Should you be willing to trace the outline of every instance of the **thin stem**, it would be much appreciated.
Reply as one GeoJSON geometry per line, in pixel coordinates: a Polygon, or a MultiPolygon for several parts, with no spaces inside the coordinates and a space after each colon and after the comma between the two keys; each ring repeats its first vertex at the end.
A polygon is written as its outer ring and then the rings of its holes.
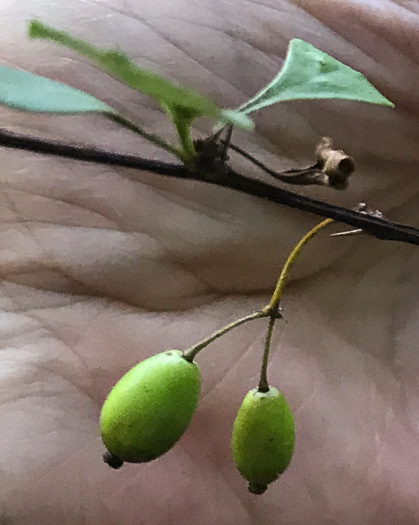
{"type": "Polygon", "coordinates": [[[273,309],[270,315],[269,321],[265,338],[265,342],[260,377],[258,388],[259,392],[269,392],[269,385],[267,377],[267,372],[269,356],[272,336],[274,325],[277,318],[278,311],[278,307],[275,308],[277,309],[273,309]]]}
{"type": "Polygon", "coordinates": [[[264,351],[262,361],[260,377],[258,388],[259,392],[269,392],[269,385],[267,377],[267,372],[271,342],[274,326],[278,315],[280,302],[291,267],[306,244],[325,227],[334,222],[333,219],[326,219],[317,225],[304,236],[293,249],[287,259],[281,271],[276,287],[269,304],[262,311],[269,311],[269,320],[265,340],[264,351]]]}
{"type": "Polygon", "coordinates": [[[211,343],[220,337],[227,333],[233,329],[246,323],[252,320],[264,317],[267,317],[271,313],[266,309],[262,309],[262,310],[249,314],[230,323],[215,332],[200,342],[192,346],[185,351],[183,356],[187,361],[192,362],[196,356],[200,351],[206,347],[211,343]]]}
{"type": "MultiPolygon", "coordinates": [[[[245,158],[270,175],[274,177],[278,176],[277,175],[277,172],[273,170],[257,159],[252,155],[238,146],[232,143],[229,144],[230,149],[231,149],[245,158]]],[[[220,142],[224,143],[224,141],[220,142]]]]}
{"type": "MultiPolygon", "coordinates": [[[[300,169],[296,168],[290,169],[288,170],[276,171],[270,168],[250,154],[238,146],[230,142],[229,148],[239,154],[267,173],[272,177],[288,184],[299,185],[313,185],[330,186],[328,177],[317,166],[317,164],[310,167],[300,169]]],[[[225,140],[220,142],[225,143],[225,140]]]]}
{"type": "Polygon", "coordinates": [[[171,153],[177,157],[181,160],[183,160],[183,156],[181,151],[177,148],[173,146],[160,137],[154,134],[145,131],[132,122],[121,115],[109,113],[105,115],[111,120],[117,123],[141,136],[152,143],[171,153]]]}
{"type": "Polygon", "coordinates": [[[289,275],[290,269],[304,246],[316,235],[324,228],[334,222],[334,220],[329,218],[323,221],[317,225],[305,235],[293,249],[287,259],[282,269],[276,288],[268,305],[270,309],[274,310],[279,307],[279,305],[286,282],[289,275]]]}

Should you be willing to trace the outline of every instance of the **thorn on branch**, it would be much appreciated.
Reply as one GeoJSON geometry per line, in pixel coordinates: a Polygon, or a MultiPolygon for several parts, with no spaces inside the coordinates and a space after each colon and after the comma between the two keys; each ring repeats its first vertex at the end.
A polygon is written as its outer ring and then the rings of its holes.
{"type": "MultiPolygon", "coordinates": [[[[374,210],[370,208],[366,203],[361,203],[355,207],[354,211],[365,214],[369,216],[374,217],[379,219],[388,220],[384,214],[378,210],[374,210]]],[[[366,233],[363,229],[359,228],[357,229],[349,230],[335,233],[330,235],[330,237],[340,237],[347,236],[362,235],[366,233]]]]}

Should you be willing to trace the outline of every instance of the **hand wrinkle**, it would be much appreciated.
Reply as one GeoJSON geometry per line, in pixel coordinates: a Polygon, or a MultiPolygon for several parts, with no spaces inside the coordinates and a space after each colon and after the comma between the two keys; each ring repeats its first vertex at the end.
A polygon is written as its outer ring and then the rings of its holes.
{"type": "MultiPolygon", "coordinates": [[[[99,405],[112,384],[135,363],[166,347],[184,348],[239,315],[265,304],[269,282],[291,247],[316,221],[312,216],[204,185],[189,185],[122,170],[97,178],[93,165],[37,159],[25,152],[10,157],[4,152],[3,178],[16,222],[4,221],[3,275],[10,255],[27,286],[2,282],[4,310],[21,309],[21,313],[5,313],[2,344],[14,347],[0,351],[4,367],[14,366],[8,377],[14,396],[27,404],[3,410],[3,466],[4,511],[15,525],[84,522],[94,525],[186,523],[229,525],[234,519],[244,524],[292,524],[391,525],[397,522],[412,523],[418,516],[416,458],[417,454],[416,307],[416,248],[376,241],[367,236],[334,242],[325,236],[316,240],[297,264],[285,298],[288,327],[270,362],[270,379],[281,387],[295,410],[298,446],[292,466],[262,500],[250,496],[228,453],[232,422],[246,389],[257,385],[265,324],[249,323],[198,356],[204,379],[203,403],[182,442],[160,460],[113,473],[103,465],[97,423],[99,405]],[[69,217],[81,227],[54,226],[54,213],[59,224],[69,217]],[[84,294],[74,294],[76,280],[89,282],[84,294]],[[22,440],[23,434],[39,430],[39,440],[22,440]],[[17,340],[14,319],[22,321],[21,340],[17,340]],[[23,193],[13,194],[14,178],[19,181],[23,193]],[[99,220],[109,220],[111,228],[100,228],[99,220]]],[[[112,81],[99,85],[103,75],[76,59],[63,58],[67,51],[50,43],[38,47],[11,32],[32,13],[93,42],[119,42],[127,54],[150,55],[160,71],[167,70],[212,94],[221,85],[234,106],[264,78],[269,82],[276,71],[274,52],[293,34],[357,63],[371,80],[383,78],[401,101],[396,112],[333,103],[284,105],[260,116],[257,133],[235,135],[263,160],[279,164],[308,158],[319,130],[334,130],[336,142],[361,162],[360,174],[346,194],[310,191],[310,195],[352,206],[362,197],[394,220],[415,223],[419,189],[415,175],[415,112],[415,93],[409,93],[413,60],[404,60],[396,48],[400,43],[412,52],[414,17],[403,32],[399,20],[408,15],[384,0],[380,5],[356,1],[256,1],[112,0],[30,0],[30,7],[7,0],[0,10],[5,27],[2,39],[10,65],[31,59],[30,66],[91,87],[127,106],[135,97],[112,81]],[[275,20],[276,40],[261,22],[275,20]],[[385,63],[387,49],[401,63],[385,63]],[[331,30],[308,14],[307,9],[330,25],[331,30]],[[227,73],[208,74],[216,64],[227,73]],[[256,49],[245,42],[247,35],[256,42],[256,49]]],[[[160,153],[102,120],[5,115],[7,122],[44,123],[46,135],[99,140],[136,151],[160,153]]],[[[153,110],[151,126],[165,130],[164,115],[153,110]]]]}
{"type": "MultiPolygon", "coordinates": [[[[115,222],[114,220],[97,210],[92,206],[88,207],[83,203],[78,203],[68,198],[54,196],[54,197],[46,195],[46,193],[36,192],[32,190],[21,189],[12,187],[8,192],[1,192],[9,204],[13,202],[14,206],[13,205],[14,210],[18,210],[16,202],[12,200],[11,193],[21,194],[33,197],[41,197],[47,205],[48,202],[57,203],[61,203],[69,206],[71,212],[71,208],[79,209],[89,213],[94,217],[96,216],[110,222],[112,224],[107,227],[101,226],[95,227],[90,225],[89,227],[75,224],[65,224],[55,223],[51,221],[46,221],[26,219],[19,213],[22,223],[47,224],[53,224],[59,227],[77,227],[99,229],[103,228],[105,230],[117,230],[124,233],[133,233],[133,231],[122,229],[121,225],[115,222]]],[[[10,221],[2,221],[3,223],[14,223],[11,219],[10,221]]]]}
{"type": "Polygon", "coordinates": [[[219,73],[216,73],[214,69],[204,65],[199,59],[193,56],[191,52],[186,50],[182,45],[177,43],[175,38],[170,38],[166,32],[158,29],[152,22],[143,22],[149,27],[160,37],[171,46],[177,50],[188,59],[192,62],[203,68],[207,72],[211,74],[211,76],[218,80],[222,85],[226,85],[226,89],[230,90],[233,86],[241,94],[243,94],[241,90],[238,86],[234,86],[231,82],[227,82],[219,73]]]}

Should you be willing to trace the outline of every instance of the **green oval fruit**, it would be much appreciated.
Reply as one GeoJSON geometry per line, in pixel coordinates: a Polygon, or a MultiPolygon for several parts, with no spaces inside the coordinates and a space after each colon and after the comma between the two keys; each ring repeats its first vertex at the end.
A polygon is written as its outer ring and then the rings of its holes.
{"type": "Polygon", "coordinates": [[[119,468],[123,461],[137,463],[150,461],[164,454],[178,441],[189,425],[197,405],[201,385],[199,367],[194,363],[189,362],[182,357],[182,351],[171,350],[153,356],[139,363],[130,370],[117,382],[106,399],[101,412],[100,421],[102,440],[110,453],[103,457],[113,468],[119,468]]]}
{"type": "Polygon", "coordinates": [[[231,444],[234,460],[240,473],[249,483],[248,487],[250,492],[257,494],[265,493],[268,484],[274,481],[283,473],[290,463],[294,450],[295,434],[293,417],[289,407],[283,395],[276,388],[272,388],[266,393],[260,392],[256,389],[251,390],[245,397],[237,415],[234,425],[231,444]]]}

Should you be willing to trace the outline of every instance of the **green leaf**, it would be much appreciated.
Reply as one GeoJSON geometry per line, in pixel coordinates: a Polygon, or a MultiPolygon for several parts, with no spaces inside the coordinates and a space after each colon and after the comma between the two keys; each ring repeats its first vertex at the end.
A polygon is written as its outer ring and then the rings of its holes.
{"type": "Polygon", "coordinates": [[[63,31],[58,31],[35,20],[29,24],[29,37],[51,40],[63,45],[79,53],[95,63],[103,70],[132,88],[157,100],[167,112],[176,114],[174,120],[178,122],[186,115],[190,123],[194,118],[203,117],[223,118],[229,123],[250,129],[253,125],[251,120],[237,116],[237,112],[231,113],[221,110],[211,101],[195,91],[178,86],[168,80],[153,72],[136,66],[126,55],[117,50],[102,50],[92,45],[74,37],[63,31]]]}
{"type": "Polygon", "coordinates": [[[87,112],[113,113],[112,108],[103,102],[84,92],[66,85],[38,75],[4,66],[0,66],[0,104],[22,111],[63,114],[71,114],[87,112]]]}
{"type": "Polygon", "coordinates": [[[253,129],[254,125],[253,121],[244,113],[240,111],[236,110],[228,109],[221,110],[220,122],[223,124],[229,124],[246,129],[251,130],[253,129]]]}
{"type": "Polygon", "coordinates": [[[263,89],[238,109],[246,114],[279,102],[303,99],[340,99],[351,100],[394,107],[394,104],[384,97],[363,75],[311,45],[300,39],[292,39],[289,46],[288,51],[283,67],[276,77],[263,89]]]}

